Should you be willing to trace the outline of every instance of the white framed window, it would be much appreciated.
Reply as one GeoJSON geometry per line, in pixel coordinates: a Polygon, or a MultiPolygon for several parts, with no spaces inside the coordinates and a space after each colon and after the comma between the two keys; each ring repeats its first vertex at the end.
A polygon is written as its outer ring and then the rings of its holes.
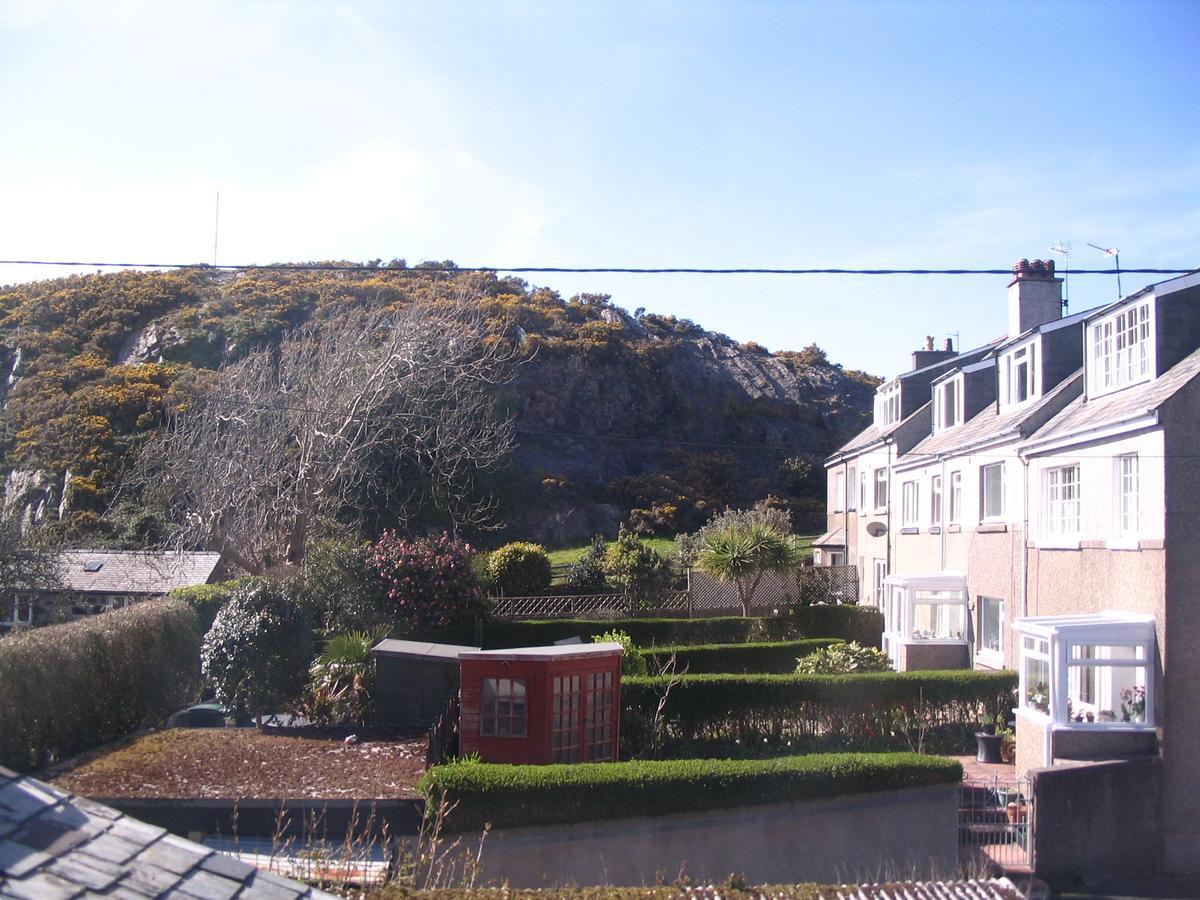
{"type": "Polygon", "coordinates": [[[961,423],[963,418],[962,378],[956,377],[939,385],[935,391],[934,408],[934,430],[938,431],[949,428],[961,423]]]}
{"type": "Polygon", "coordinates": [[[939,474],[931,477],[931,497],[930,504],[931,526],[940,526],[942,513],[942,478],[939,474]]]}
{"type": "Polygon", "coordinates": [[[888,473],[885,468],[875,469],[874,480],[874,503],[875,509],[881,511],[886,509],[888,505],[888,473]]]}
{"type": "Polygon", "coordinates": [[[857,489],[856,484],[857,480],[856,467],[852,466],[848,468],[848,475],[846,481],[846,507],[848,511],[852,511],[856,509],[856,503],[857,489]]]}
{"type": "Polygon", "coordinates": [[[868,473],[865,471],[859,474],[859,501],[858,508],[864,511],[868,509],[867,499],[868,495],[868,473]]]}
{"type": "Polygon", "coordinates": [[[1045,516],[1047,534],[1052,537],[1074,537],[1078,535],[1081,527],[1080,478],[1080,468],[1077,464],[1048,469],[1045,474],[1046,495],[1045,516]]]}
{"type": "Polygon", "coordinates": [[[877,390],[875,402],[875,422],[878,427],[887,427],[899,421],[901,408],[901,393],[900,382],[898,379],[880,386],[877,390]]]}
{"type": "Polygon", "coordinates": [[[887,575],[887,564],[885,559],[873,559],[874,588],[875,606],[881,610],[884,608],[885,596],[885,579],[887,575]]]}
{"type": "Polygon", "coordinates": [[[1115,457],[1115,472],[1116,486],[1115,495],[1116,503],[1115,518],[1119,534],[1123,537],[1136,537],[1139,530],[1139,505],[1140,483],[1139,462],[1136,453],[1115,457]]]}
{"type": "Polygon", "coordinates": [[[1089,377],[1091,393],[1098,394],[1150,379],[1152,372],[1152,361],[1150,301],[1146,301],[1123,310],[1116,314],[1096,322],[1090,327],[1089,356],[1089,377]]]}
{"type": "Polygon", "coordinates": [[[1022,635],[1021,655],[1019,675],[1021,700],[1020,707],[1045,715],[1050,715],[1050,644],[1048,640],[1029,635],[1022,635]]]}
{"type": "Polygon", "coordinates": [[[902,483],[902,523],[904,527],[916,527],[919,522],[919,498],[918,483],[915,479],[902,483]]]}
{"type": "Polygon", "coordinates": [[[982,521],[1002,519],[1005,513],[1004,495],[1005,491],[1004,462],[998,462],[980,467],[980,517],[982,521]]]}
{"type": "Polygon", "coordinates": [[[955,471],[950,474],[949,502],[948,521],[952,524],[957,524],[961,522],[962,514],[962,471],[955,471]]]}
{"type": "Polygon", "coordinates": [[[1089,722],[1133,724],[1149,724],[1146,705],[1147,668],[1146,647],[1135,644],[1103,644],[1070,642],[1067,663],[1067,719],[1077,723],[1089,722]]]}
{"type": "Polygon", "coordinates": [[[838,512],[845,510],[846,482],[845,471],[837,471],[835,474],[833,496],[833,511],[838,512]]]}
{"type": "Polygon", "coordinates": [[[1007,354],[1001,360],[999,385],[1002,405],[1017,405],[1036,398],[1039,393],[1039,381],[1037,367],[1037,345],[1036,340],[1007,354]]]}
{"type": "Polygon", "coordinates": [[[998,663],[1002,662],[1003,654],[1004,601],[998,598],[979,596],[977,600],[977,654],[985,659],[998,663]]]}

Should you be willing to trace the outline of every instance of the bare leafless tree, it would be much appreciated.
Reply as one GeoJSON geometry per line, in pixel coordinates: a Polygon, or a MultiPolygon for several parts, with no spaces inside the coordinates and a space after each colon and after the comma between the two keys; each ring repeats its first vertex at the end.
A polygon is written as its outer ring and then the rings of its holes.
{"type": "Polygon", "coordinates": [[[493,329],[464,296],[380,311],[361,306],[297,329],[276,345],[255,351],[220,371],[213,387],[198,400],[170,411],[162,437],[146,448],[134,473],[144,497],[162,510],[173,527],[172,544],[221,550],[248,572],[259,574],[280,565],[302,565],[306,541],[321,526],[349,518],[361,519],[367,507],[387,507],[402,521],[418,504],[431,503],[458,524],[482,524],[492,511],[476,489],[476,476],[498,464],[512,448],[513,423],[497,413],[494,387],[511,378],[519,353],[493,329]]]}

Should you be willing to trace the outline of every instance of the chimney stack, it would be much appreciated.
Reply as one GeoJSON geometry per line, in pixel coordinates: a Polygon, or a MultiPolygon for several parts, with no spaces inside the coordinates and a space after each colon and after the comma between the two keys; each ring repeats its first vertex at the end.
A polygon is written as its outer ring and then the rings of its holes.
{"type": "Polygon", "coordinates": [[[913,362],[913,371],[927,366],[942,362],[957,355],[950,339],[945,340],[945,350],[934,350],[935,342],[933,336],[926,336],[924,348],[913,352],[912,356],[913,362]]]}
{"type": "Polygon", "coordinates": [[[1062,312],[1062,279],[1055,277],[1055,264],[1053,260],[1022,259],[1013,266],[1013,278],[1008,287],[1008,338],[1013,338],[1029,330],[1061,318],[1062,312]]]}

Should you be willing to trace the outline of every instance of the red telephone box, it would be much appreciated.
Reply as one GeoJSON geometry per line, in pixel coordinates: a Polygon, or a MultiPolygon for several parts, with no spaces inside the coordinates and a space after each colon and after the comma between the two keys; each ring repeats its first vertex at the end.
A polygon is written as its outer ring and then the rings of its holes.
{"type": "Polygon", "coordinates": [[[460,656],[461,676],[460,753],[465,756],[477,751],[486,762],[535,764],[616,760],[619,734],[621,647],[619,642],[463,652],[460,656]]]}

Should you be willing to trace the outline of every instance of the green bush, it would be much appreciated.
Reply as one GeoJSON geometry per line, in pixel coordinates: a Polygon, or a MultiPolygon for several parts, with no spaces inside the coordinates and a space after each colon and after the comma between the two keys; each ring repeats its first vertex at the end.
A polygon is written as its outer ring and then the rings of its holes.
{"type": "Polygon", "coordinates": [[[627,633],[620,630],[613,630],[591,636],[592,643],[616,642],[622,645],[622,676],[638,675],[643,676],[648,674],[649,670],[648,663],[627,633]]]}
{"type": "Polygon", "coordinates": [[[538,544],[523,542],[514,542],[505,545],[487,555],[487,575],[492,588],[506,596],[515,597],[542,596],[547,594],[551,581],[551,565],[544,547],[538,544]]]}
{"type": "MultiPolygon", "coordinates": [[[[761,675],[687,674],[679,677],[666,694],[667,752],[678,752],[682,746],[696,753],[724,752],[735,753],[778,752],[782,749],[862,749],[915,748],[927,739],[946,740],[955,749],[974,732],[981,715],[1010,701],[1018,677],[1011,671],[944,670],[843,675],[761,675]]],[[[665,677],[622,679],[622,715],[636,723],[640,710],[656,708],[667,684],[665,677]]],[[[643,753],[645,748],[625,744],[625,753],[643,753]]]]}
{"type": "Polygon", "coordinates": [[[170,592],[169,598],[182,600],[196,611],[201,635],[207,633],[219,611],[230,598],[236,589],[248,581],[245,577],[222,582],[177,588],[170,592]]]}
{"type": "Polygon", "coordinates": [[[572,594],[593,594],[604,593],[609,589],[603,569],[603,563],[607,545],[602,536],[596,535],[585,554],[569,566],[565,580],[565,585],[572,594]]]}
{"type": "Polygon", "coordinates": [[[886,790],[957,783],[963,775],[958,761],[906,753],[892,754],[835,754],[781,757],[765,760],[680,760],[548,765],[500,765],[475,763],[451,763],[433,768],[422,778],[421,789],[429,798],[443,797],[455,806],[447,818],[448,831],[476,831],[488,823],[498,828],[661,815],[771,803],[821,799],[886,790]]]}
{"type": "Polygon", "coordinates": [[[198,695],[200,635],[196,610],[178,599],[152,600],[67,624],[46,626],[6,637],[0,642],[0,764],[23,772],[38,769],[142,728],[160,724],[169,714],[194,701],[198,695]]]}
{"type": "Polygon", "coordinates": [[[795,671],[797,657],[804,657],[841,642],[837,638],[816,638],[796,641],[654,647],[640,649],[640,653],[655,670],[661,668],[673,654],[676,660],[676,672],[682,672],[686,667],[687,673],[742,673],[785,674],[795,671]]]}
{"type": "Polygon", "coordinates": [[[885,652],[876,648],[864,647],[855,642],[848,642],[826,647],[814,653],[797,659],[795,672],[799,674],[847,674],[873,672],[885,672],[891,670],[891,660],[885,652]]]}
{"type": "Polygon", "coordinates": [[[602,566],[607,581],[625,593],[638,598],[652,598],[669,588],[672,574],[669,562],[651,547],[641,542],[637,535],[621,526],[617,540],[606,550],[602,566]]]}
{"type": "Polygon", "coordinates": [[[311,622],[304,608],[291,596],[286,583],[265,579],[256,579],[239,588],[220,611],[205,638],[201,650],[202,671],[215,687],[217,699],[240,714],[260,715],[278,711],[277,707],[297,699],[302,692],[315,651],[311,622]]]}
{"type": "Polygon", "coordinates": [[[394,619],[394,609],[388,597],[389,586],[380,575],[373,547],[368,543],[345,539],[315,541],[307,549],[298,598],[307,608],[315,626],[327,633],[374,629],[394,619]]]}

